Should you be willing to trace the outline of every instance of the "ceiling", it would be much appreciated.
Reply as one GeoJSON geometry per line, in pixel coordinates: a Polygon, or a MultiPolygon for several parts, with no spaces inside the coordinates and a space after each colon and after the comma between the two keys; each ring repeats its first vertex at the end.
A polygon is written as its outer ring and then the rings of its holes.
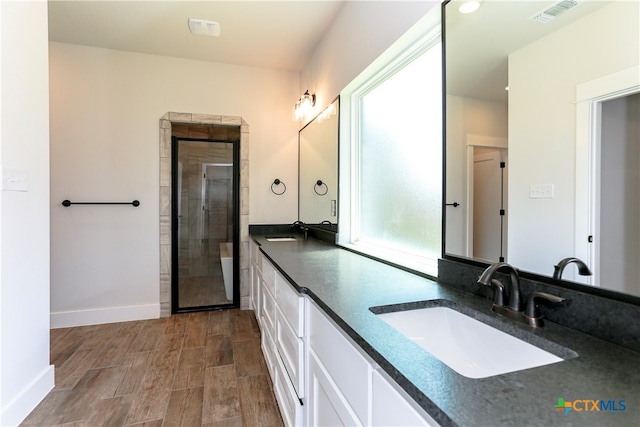
{"type": "Polygon", "coordinates": [[[343,6],[344,1],[321,0],[275,1],[148,1],[117,1],[49,0],[49,40],[59,42],[180,58],[290,71],[300,71],[320,40],[343,6]],[[188,27],[188,18],[202,19],[218,22],[221,29],[220,37],[210,37],[191,34],[188,27]]]}
{"type": "Polygon", "coordinates": [[[485,0],[479,10],[467,15],[459,13],[457,8],[464,0],[452,0],[446,7],[446,29],[447,93],[481,99],[506,103],[508,95],[505,88],[508,84],[508,55],[537,40],[559,30],[610,3],[610,0],[598,0],[580,1],[576,7],[557,17],[554,21],[544,24],[528,19],[550,6],[556,4],[559,0],[521,0],[515,1],[485,0]]]}

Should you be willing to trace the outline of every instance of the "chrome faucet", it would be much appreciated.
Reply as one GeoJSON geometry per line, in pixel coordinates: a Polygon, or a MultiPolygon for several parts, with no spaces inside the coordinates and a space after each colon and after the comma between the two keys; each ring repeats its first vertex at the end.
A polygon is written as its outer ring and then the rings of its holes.
{"type": "Polygon", "coordinates": [[[592,273],[586,264],[581,260],[577,258],[573,257],[569,257],[561,260],[558,264],[554,266],[554,270],[553,277],[555,279],[560,280],[563,272],[566,266],[571,263],[576,263],[578,267],[578,272],[580,275],[587,276],[591,275],[592,273]]]}
{"type": "MultiPolygon", "coordinates": [[[[503,262],[499,262],[493,264],[486,268],[476,283],[486,286],[491,286],[492,284],[496,286],[496,293],[501,294],[504,299],[504,289],[501,289],[493,280],[494,274],[500,270],[508,270],[510,276],[511,288],[509,294],[507,309],[518,314],[523,311],[523,306],[522,302],[519,278],[517,271],[514,267],[507,263],[503,262]]],[[[498,299],[502,297],[496,296],[493,303],[497,305],[498,299]]]]}

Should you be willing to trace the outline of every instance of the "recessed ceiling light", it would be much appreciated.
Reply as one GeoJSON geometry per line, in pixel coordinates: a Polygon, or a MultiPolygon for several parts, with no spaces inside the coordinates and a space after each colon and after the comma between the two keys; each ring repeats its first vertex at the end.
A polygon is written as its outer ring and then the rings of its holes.
{"type": "Polygon", "coordinates": [[[188,23],[189,29],[191,33],[199,35],[203,35],[207,36],[216,37],[220,36],[220,25],[216,22],[198,19],[189,18],[188,23]]]}
{"type": "Polygon", "coordinates": [[[467,13],[471,13],[477,10],[480,6],[480,2],[478,1],[468,1],[459,6],[458,10],[462,13],[467,14],[467,13]]]}

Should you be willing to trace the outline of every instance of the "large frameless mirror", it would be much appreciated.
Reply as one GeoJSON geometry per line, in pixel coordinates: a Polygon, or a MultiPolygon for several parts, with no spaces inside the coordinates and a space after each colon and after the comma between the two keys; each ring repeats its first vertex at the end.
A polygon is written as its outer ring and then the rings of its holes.
{"type": "Polygon", "coordinates": [[[560,275],[564,281],[640,296],[640,118],[640,1],[483,1],[475,13],[460,13],[461,0],[452,0],[443,5],[446,100],[446,225],[444,257],[487,262],[505,260],[523,271],[546,276],[560,275]],[[578,258],[590,268],[592,275],[581,275],[577,264],[570,263],[561,273],[554,268],[564,258],[578,258]]]}
{"type": "Polygon", "coordinates": [[[299,219],[306,224],[337,232],[338,168],[338,150],[339,98],[336,98],[327,108],[300,130],[299,135],[299,219]]]}

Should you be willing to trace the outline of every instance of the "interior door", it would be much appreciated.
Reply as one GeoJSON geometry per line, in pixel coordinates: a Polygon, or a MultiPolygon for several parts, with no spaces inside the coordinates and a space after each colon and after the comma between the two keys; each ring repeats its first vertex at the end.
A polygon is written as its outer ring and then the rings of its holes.
{"type": "Polygon", "coordinates": [[[506,162],[507,150],[495,148],[482,148],[476,147],[474,151],[473,172],[473,257],[480,258],[490,261],[506,261],[507,221],[507,202],[506,198],[507,190],[506,184],[507,176],[506,162]]]}

